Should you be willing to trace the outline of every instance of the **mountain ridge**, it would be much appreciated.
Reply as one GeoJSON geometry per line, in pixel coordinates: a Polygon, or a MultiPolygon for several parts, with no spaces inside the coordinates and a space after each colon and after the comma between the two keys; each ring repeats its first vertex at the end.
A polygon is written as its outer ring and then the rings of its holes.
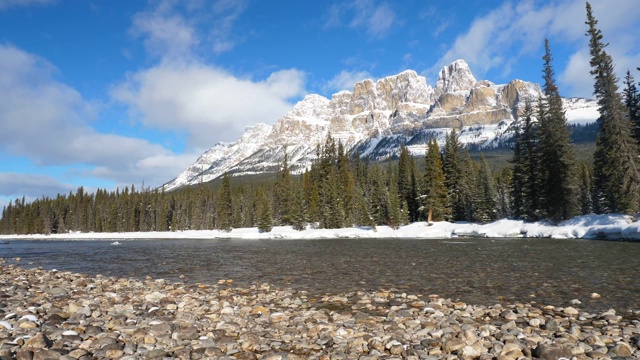
{"type": "MultiPolygon", "coordinates": [[[[213,180],[228,172],[233,175],[270,173],[276,171],[284,159],[285,149],[292,172],[300,173],[309,167],[315,157],[316,145],[323,143],[329,133],[343,144],[348,151],[380,160],[393,156],[402,144],[407,144],[412,154],[425,154],[427,140],[435,138],[442,143],[446,134],[453,128],[459,129],[461,143],[490,148],[510,137],[514,124],[526,101],[533,101],[543,95],[539,84],[514,79],[506,84],[497,85],[487,80],[477,80],[464,60],[459,59],[446,66],[440,71],[435,88],[427,84],[425,77],[419,75],[412,69],[374,81],[369,79],[355,83],[353,91],[341,90],[329,98],[316,94],[308,94],[272,125],[261,123],[248,127],[240,139],[232,143],[218,143],[203,153],[197,160],[174,179],[162,186],[166,190],[213,180]]],[[[596,102],[586,99],[563,99],[569,122],[593,122],[598,116],[596,102]]]]}

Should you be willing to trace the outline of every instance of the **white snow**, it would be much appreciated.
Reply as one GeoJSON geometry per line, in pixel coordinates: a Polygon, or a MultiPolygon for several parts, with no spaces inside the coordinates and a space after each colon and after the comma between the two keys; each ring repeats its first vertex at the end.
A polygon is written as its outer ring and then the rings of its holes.
{"type": "Polygon", "coordinates": [[[217,230],[193,230],[170,232],[101,233],[83,233],[40,235],[0,235],[1,239],[100,240],[168,239],[307,239],[366,238],[411,238],[430,239],[437,238],[474,237],[508,238],[519,237],[570,238],[595,239],[617,239],[640,240],[640,221],[633,221],[632,216],[617,214],[580,216],[554,225],[544,221],[528,223],[518,220],[503,219],[487,224],[436,222],[430,226],[425,222],[414,223],[395,230],[387,226],[378,226],[375,230],[368,227],[357,227],[337,229],[316,229],[309,227],[303,231],[297,231],[288,226],[274,227],[271,232],[262,233],[256,228],[248,228],[234,229],[229,232],[217,230]]]}
{"type": "Polygon", "coordinates": [[[564,98],[563,103],[568,124],[578,124],[583,125],[596,122],[600,115],[597,102],[588,99],[580,98],[564,98]]]}
{"type": "Polygon", "coordinates": [[[568,124],[578,124],[583,125],[592,123],[596,122],[600,115],[598,109],[595,107],[587,107],[589,108],[567,109],[566,112],[566,116],[568,124]]]}

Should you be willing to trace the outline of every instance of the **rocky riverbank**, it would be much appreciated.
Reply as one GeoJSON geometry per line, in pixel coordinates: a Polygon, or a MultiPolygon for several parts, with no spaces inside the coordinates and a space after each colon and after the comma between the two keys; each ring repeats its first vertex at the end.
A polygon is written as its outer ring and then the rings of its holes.
{"type": "Polygon", "coordinates": [[[264,283],[245,288],[235,287],[230,279],[213,285],[172,283],[159,279],[142,280],[101,276],[91,277],[74,273],[22,268],[0,259],[0,359],[159,359],[166,358],[199,359],[500,359],[640,359],[640,311],[620,314],[612,310],[597,314],[587,313],[572,307],[558,307],[519,303],[509,305],[475,306],[433,296],[422,297],[389,291],[359,292],[313,297],[302,291],[274,288],[264,283]]]}

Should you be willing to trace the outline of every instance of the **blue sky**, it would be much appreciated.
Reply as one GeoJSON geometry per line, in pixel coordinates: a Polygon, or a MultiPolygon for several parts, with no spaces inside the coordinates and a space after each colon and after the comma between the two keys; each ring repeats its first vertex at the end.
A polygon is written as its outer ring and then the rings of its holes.
{"type": "MultiPolygon", "coordinates": [[[[476,77],[503,84],[515,78],[539,82],[544,37],[549,37],[555,60],[555,68],[562,95],[590,97],[592,86],[588,65],[584,2],[575,0],[523,1],[392,1],[370,0],[328,1],[190,0],[129,1],[0,0],[0,207],[16,197],[36,198],[74,191],[79,186],[113,189],[130,184],[156,186],[170,180],[216,142],[236,140],[246,126],[259,122],[272,124],[306,94],[317,93],[327,96],[342,89],[351,89],[355,81],[381,78],[410,68],[425,76],[429,85],[434,85],[441,67],[457,59],[466,59],[476,77]]],[[[635,0],[599,0],[591,2],[619,73],[640,66],[640,8],[635,0]]]]}

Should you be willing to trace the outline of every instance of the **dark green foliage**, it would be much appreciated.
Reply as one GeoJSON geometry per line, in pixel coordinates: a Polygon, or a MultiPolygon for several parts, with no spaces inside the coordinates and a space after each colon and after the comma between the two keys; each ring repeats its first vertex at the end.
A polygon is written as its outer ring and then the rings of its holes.
{"type": "Polygon", "coordinates": [[[603,35],[597,27],[597,21],[592,13],[591,7],[588,2],[586,6],[589,43],[591,56],[590,63],[592,69],[591,73],[594,77],[594,93],[598,102],[600,115],[598,136],[594,158],[593,184],[594,190],[594,207],[596,212],[612,212],[635,213],[640,209],[640,169],[638,144],[632,136],[632,125],[618,89],[617,81],[611,56],[605,50],[607,44],[602,41],[603,35]]]}
{"type": "MultiPolygon", "coordinates": [[[[524,111],[519,120],[515,130],[515,140],[513,158],[512,157],[513,171],[511,184],[512,212],[515,217],[533,222],[541,217],[540,200],[541,193],[540,188],[541,174],[541,153],[538,123],[533,120],[533,109],[530,103],[526,101],[524,111]]],[[[538,115],[543,112],[540,105],[538,108],[538,115]]]]}
{"type": "Polygon", "coordinates": [[[273,224],[271,204],[270,200],[261,187],[258,191],[257,196],[259,200],[258,220],[257,227],[260,232],[269,232],[272,230],[273,224]]]}
{"type": "Polygon", "coordinates": [[[579,173],[579,186],[578,201],[580,213],[584,215],[589,214],[593,212],[592,190],[591,181],[592,177],[591,172],[589,165],[585,162],[580,162],[578,167],[579,173]]]}
{"type": "Polygon", "coordinates": [[[291,196],[290,211],[290,219],[292,228],[300,231],[305,229],[306,225],[305,207],[304,200],[302,185],[301,181],[293,181],[293,188],[291,196]]]}
{"type": "Polygon", "coordinates": [[[276,209],[275,216],[275,222],[280,225],[292,225],[292,218],[291,220],[292,212],[291,206],[292,198],[292,182],[289,169],[287,148],[285,147],[283,151],[284,153],[284,159],[274,187],[274,208],[276,209]]]}
{"type": "Polygon", "coordinates": [[[476,182],[476,190],[474,200],[474,220],[483,223],[489,222],[497,219],[498,215],[498,210],[497,205],[498,201],[498,197],[494,180],[484,156],[482,154],[476,182]]]}
{"type": "Polygon", "coordinates": [[[544,84],[543,88],[546,98],[540,102],[539,117],[540,144],[541,194],[543,213],[550,219],[554,221],[567,220],[577,212],[577,197],[575,163],[575,158],[567,126],[566,118],[561,98],[555,80],[551,53],[548,40],[545,39],[545,49],[543,73],[544,84]]]}
{"type": "Polygon", "coordinates": [[[443,160],[445,183],[447,190],[447,195],[449,202],[449,216],[450,220],[458,221],[467,220],[464,199],[464,180],[462,164],[462,147],[458,139],[455,129],[450,132],[446,139],[444,151],[443,160]]]}
{"type": "Polygon", "coordinates": [[[369,190],[370,203],[372,216],[376,224],[387,225],[390,223],[390,206],[388,189],[386,185],[385,176],[377,163],[372,166],[370,172],[371,184],[369,190]]]}
{"type": "Polygon", "coordinates": [[[397,183],[400,200],[407,207],[405,214],[408,217],[409,221],[417,221],[419,216],[418,211],[420,205],[417,198],[418,194],[417,169],[414,158],[410,156],[409,152],[406,146],[402,145],[400,149],[400,154],[398,164],[398,178],[397,183]]]}
{"type": "Polygon", "coordinates": [[[425,173],[423,178],[422,207],[424,214],[431,212],[433,221],[442,221],[449,216],[449,205],[448,201],[447,188],[445,184],[445,178],[440,150],[436,140],[432,139],[429,143],[425,161],[425,173]]]}
{"type": "Polygon", "coordinates": [[[512,212],[511,209],[511,204],[510,189],[512,178],[512,170],[508,167],[504,167],[499,173],[496,177],[495,181],[497,194],[498,204],[497,210],[498,210],[497,218],[504,218],[510,216],[512,212]]]}
{"type": "Polygon", "coordinates": [[[461,191],[460,195],[464,212],[464,217],[460,220],[467,221],[473,221],[474,219],[475,205],[474,200],[476,185],[476,179],[479,167],[477,162],[473,161],[468,151],[465,151],[463,157],[463,167],[461,187],[461,191]]]}
{"type": "Polygon", "coordinates": [[[389,190],[389,226],[394,229],[398,229],[403,223],[402,207],[402,203],[398,193],[397,186],[397,180],[390,171],[390,176],[388,184],[389,190]]]}
{"type": "MultiPolygon", "coordinates": [[[[231,231],[232,227],[233,211],[233,207],[230,180],[230,176],[227,172],[223,177],[222,183],[218,195],[217,200],[217,228],[223,230],[227,231],[231,231]]],[[[178,213],[178,217],[183,214],[178,213]]]]}
{"type": "Polygon", "coordinates": [[[640,144],[640,94],[636,86],[635,80],[630,71],[627,71],[624,82],[626,86],[623,90],[623,97],[628,113],[628,117],[631,122],[632,126],[632,134],[636,141],[636,142],[640,144]]]}

